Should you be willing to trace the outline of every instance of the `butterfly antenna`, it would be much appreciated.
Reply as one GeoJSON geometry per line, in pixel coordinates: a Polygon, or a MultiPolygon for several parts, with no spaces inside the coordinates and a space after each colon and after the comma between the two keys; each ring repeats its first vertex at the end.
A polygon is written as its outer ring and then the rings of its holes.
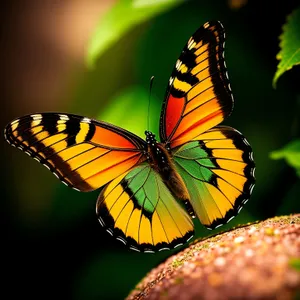
{"type": "Polygon", "coordinates": [[[153,84],[154,76],[151,76],[150,81],[149,95],[148,104],[148,111],[147,124],[147,128],[149,131],[150,127],[149,129],[150,125],[150,105],[151,93],[153,84]]]}

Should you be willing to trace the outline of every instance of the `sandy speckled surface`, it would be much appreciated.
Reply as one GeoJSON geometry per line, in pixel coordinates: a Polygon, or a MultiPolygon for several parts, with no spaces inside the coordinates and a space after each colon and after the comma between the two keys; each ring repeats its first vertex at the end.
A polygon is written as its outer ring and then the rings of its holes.
{"type": "Polygon", "coordinates": [[[128,297],[127,300],[138,299],[257,299],[293,299],[296,293],[300,292],[300,273],[293,265],[300,256],[300,214],[291,216],[278,217],[243,227],[194,243],[189,247],[168,259],[148,274],[137,286],[128,297]]]}

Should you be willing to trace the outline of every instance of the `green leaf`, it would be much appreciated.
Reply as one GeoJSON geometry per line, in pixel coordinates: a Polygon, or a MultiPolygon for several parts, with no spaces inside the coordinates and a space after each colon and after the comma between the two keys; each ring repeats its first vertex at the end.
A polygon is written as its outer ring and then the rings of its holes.
{"type": "Polygon", "coordinates": [[[119,0],[103,18],[99,22],[93,35],[92,36],[88,46],[86,58],[86,63],[89,68],[94,68],[98,57],[124,34],[135,26],[183,2],[183,0],[134,0],[136,1],[128,0],[119,0]]]}
{"type": "Polygon", "coordinates": [[[271,152],[270,156],[271,158],[276,160],[281,159],[285,159],[288,164],[296,169],[297,174],[300,178],[300,139],[297,139],[291,142],[281,149],[271,152]]]}
{"type": "Polygon", "coordinates": [[[289,15],[287,19],[287,23],[283,25],[283,33],[279,36],[280,41],[279,45],[281,49],[279,53],[277,54],[276,58],[280,61],[278,65],[277,70],[273,79],[273,86],[275,89],[278,78],[284,73],[289,70],[294,66],[300,64],[300,7],[295,11],[290,15],[289,15]]]}

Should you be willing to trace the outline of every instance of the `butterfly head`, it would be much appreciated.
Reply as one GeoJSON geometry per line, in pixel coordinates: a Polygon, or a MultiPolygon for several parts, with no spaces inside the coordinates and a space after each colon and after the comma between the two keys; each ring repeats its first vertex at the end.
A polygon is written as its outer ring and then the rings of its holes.
{"type": "Polygon", "coordinates": [[[151,145],[155,145],[157,142],[156,137],[155,139],[155,134],[154,134],[151,132],[146,130],[145,132],[146,138],[146,140],[147,144],[151,145]]]}

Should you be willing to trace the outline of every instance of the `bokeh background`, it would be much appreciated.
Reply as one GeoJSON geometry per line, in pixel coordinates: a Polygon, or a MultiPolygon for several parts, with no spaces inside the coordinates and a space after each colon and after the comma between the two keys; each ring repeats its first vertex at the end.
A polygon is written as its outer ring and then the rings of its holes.
{"type": "MultiPolygon", "coordinates": [[[[257,182],[250,200],[238,216],[221,230],[237,225],[278,215],[299,212],[300,182],[294,171],[282,160],[270,160],[270,152],[282,147],[295,137],[300,136],[299,123],[299,67],[294,68],[279,79],[276,90],[271,86],[277,64],[276,55],[279,50],[278,39],[287,16],[299,5],[298,1],[185,1],[161,11],[122,34],[98,57],[93,68],[87,68],[86,59],[89,42],[97,26],[118,3],[112,0],[17,1],[13,0],[1,5],[1,64],[2,68],[1,91],[1,128],[15,117],[35,112],[54,111],[74,113],[109,121],[122,126],[142,136],[147,124],[147,111],[150,76],[155,76],[151,99],[150,129],[158,133],[158,122],[160,110],[169,76],[183,46],[196,29],[208,20],[221,20],[227,33],[225,56],[235,100],[234,112],[225,123],[238,129],[246,136],[253,148],[257,168],[256,175],[257,182]]],[[[99,191],[88,193],[79,193],[63,185],[44,168],[21,152],[9,146],[2,137],[1,174],[1,233],[2,264],[1,297],[8,294],[10,300],[18,296],[45,299],[123,299],[143,276],[153,267],[170,255],[170,251],[153,254],[142,254],[129,251],[124,245],[110,237],[99,225],[95,213],[95,204],[99,191]]],[[[212,233],[196,223],[196,237],[203,237],[212,233]]],[[[112,22],[116,24],[128,16],[120,14],[112,22]]]]}

